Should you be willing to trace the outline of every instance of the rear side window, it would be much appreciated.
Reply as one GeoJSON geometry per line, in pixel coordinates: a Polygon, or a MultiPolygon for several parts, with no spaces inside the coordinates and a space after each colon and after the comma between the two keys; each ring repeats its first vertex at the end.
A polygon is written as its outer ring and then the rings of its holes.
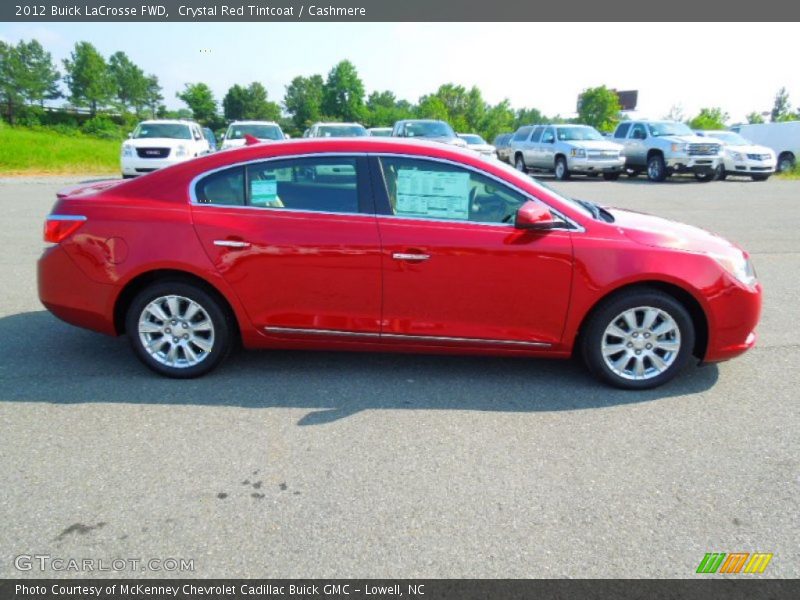
{"type": "Polygon", "coordinates": [[[630,128],[630,123],[623,123],[618,126],[613,137],[618,138],[625,138],[630,128]]]}
{"type": "Polygon", "coordinates": [[[247,165],[247,192],[249,205],[266,209],[274,208],[309,211],[344,213],[359,213],[359,195],[356,158],[346,157],[319,157],[272,161],[247,165]]]}
{"type": "Polygon", "coordinates": [[[210,174],[198,182],[195,189],[196,198],[199,203],[234,206],[245,206],[245,179],[243,166],[229,169],[210,174]]]}
{"type": "Polygon", "coordinates": [[[540,141],[544,128],[542,127],[537,127],[534,131],[532,136],[531,141],[535,143],[540,141]]]}
{"type": "Polygon", "coordinates": [[[525,141],[533,128],[529,126],[525,126],[527,127],[522,127],[515,133],[513,137],[513,141],[525,141]]]}

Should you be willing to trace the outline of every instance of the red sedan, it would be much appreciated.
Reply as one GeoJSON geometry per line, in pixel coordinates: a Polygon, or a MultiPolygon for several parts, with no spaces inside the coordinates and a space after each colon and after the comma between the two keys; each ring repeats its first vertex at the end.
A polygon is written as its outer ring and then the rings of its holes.
{"type": "Polygon", "coordinates": [[[716,362],[739,355],[754,345],[762,294],[747,253],[726,240],[702,230],[659,218],[566,198],[505,165],[447,145],[376,138],[300,140],[257,145],[210,155],[135,179],[80,186],[62,191],[45,225],[46,247],[38,267],[40,301],[63,321],[110,335],[128,334],[136,355],[155,372],[179,378],[203,375],[220,364],[237,341],[247,348],[344,350],[482,354],[566,358],[579,351],[592,373],[622,388],[650,388],[668,381],[693,358],[716,362]]]}

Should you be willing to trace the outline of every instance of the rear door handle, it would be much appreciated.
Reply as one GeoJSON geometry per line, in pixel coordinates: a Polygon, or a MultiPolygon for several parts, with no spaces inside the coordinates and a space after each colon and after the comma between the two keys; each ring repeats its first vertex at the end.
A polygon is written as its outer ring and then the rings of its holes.
{"type": "Polygon", "coordinates": [[[214,240],[213,244],[218,247],[237,248],[249,248],[251,244],[245,241],[229,240],[214,240]]]}
{"type": "Polygon", "coordinates": [[[395,260],[420,262],[430,259],[430,255],[421,253],[393,253],[391,257],[395,260]]]}

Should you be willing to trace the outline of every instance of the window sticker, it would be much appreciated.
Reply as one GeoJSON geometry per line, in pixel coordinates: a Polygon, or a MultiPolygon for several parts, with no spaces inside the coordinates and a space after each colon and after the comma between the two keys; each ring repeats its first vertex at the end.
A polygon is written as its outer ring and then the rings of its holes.
{"type": "Polygon", "coordinates": [[[396,214],[400,216],[414,216],[447,219],[469,219],[469,173],[459,172],[425,171],[401,168],[398,172],[396,214]]]}
{"type": "Polygon", "coordinates": [[[251,203],[253,206],[272,207],[278,207],[282,206],[277,194],[277,183],[276,179],[266,179],[262,180],[251,180],[250,185],[250,193],[251,203]]]}

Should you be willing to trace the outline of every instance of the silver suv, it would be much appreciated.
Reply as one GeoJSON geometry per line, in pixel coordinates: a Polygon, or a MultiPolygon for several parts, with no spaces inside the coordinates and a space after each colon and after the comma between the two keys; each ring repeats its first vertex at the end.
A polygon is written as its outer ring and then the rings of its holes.
{"type": "Polygon", "coordinates": [[[618,125],[612,139],[624,145],[625,166],[630,176],[635,176],[645,170],[650,181],[663,182],[670,174],[692,172],[699,181],[707,182],[714,179],[721,160],[721,144],[696,135],[686,124],[673,121],[624,121],[618,125]]]}
{"type": "Polygon", "coordinates": [[[564,125],[553,125],[523,126],[517,130],[510,142],[510,155],[516,168],[524,173],[529,170],[552,171],[557,179],[562,180],[568,179],[574,172],[595,176],[602,174],[606,180],[617,180],[622,172],[625,163],[621,145],[608,140],[592,127],[584,125],[564,125]]]}

